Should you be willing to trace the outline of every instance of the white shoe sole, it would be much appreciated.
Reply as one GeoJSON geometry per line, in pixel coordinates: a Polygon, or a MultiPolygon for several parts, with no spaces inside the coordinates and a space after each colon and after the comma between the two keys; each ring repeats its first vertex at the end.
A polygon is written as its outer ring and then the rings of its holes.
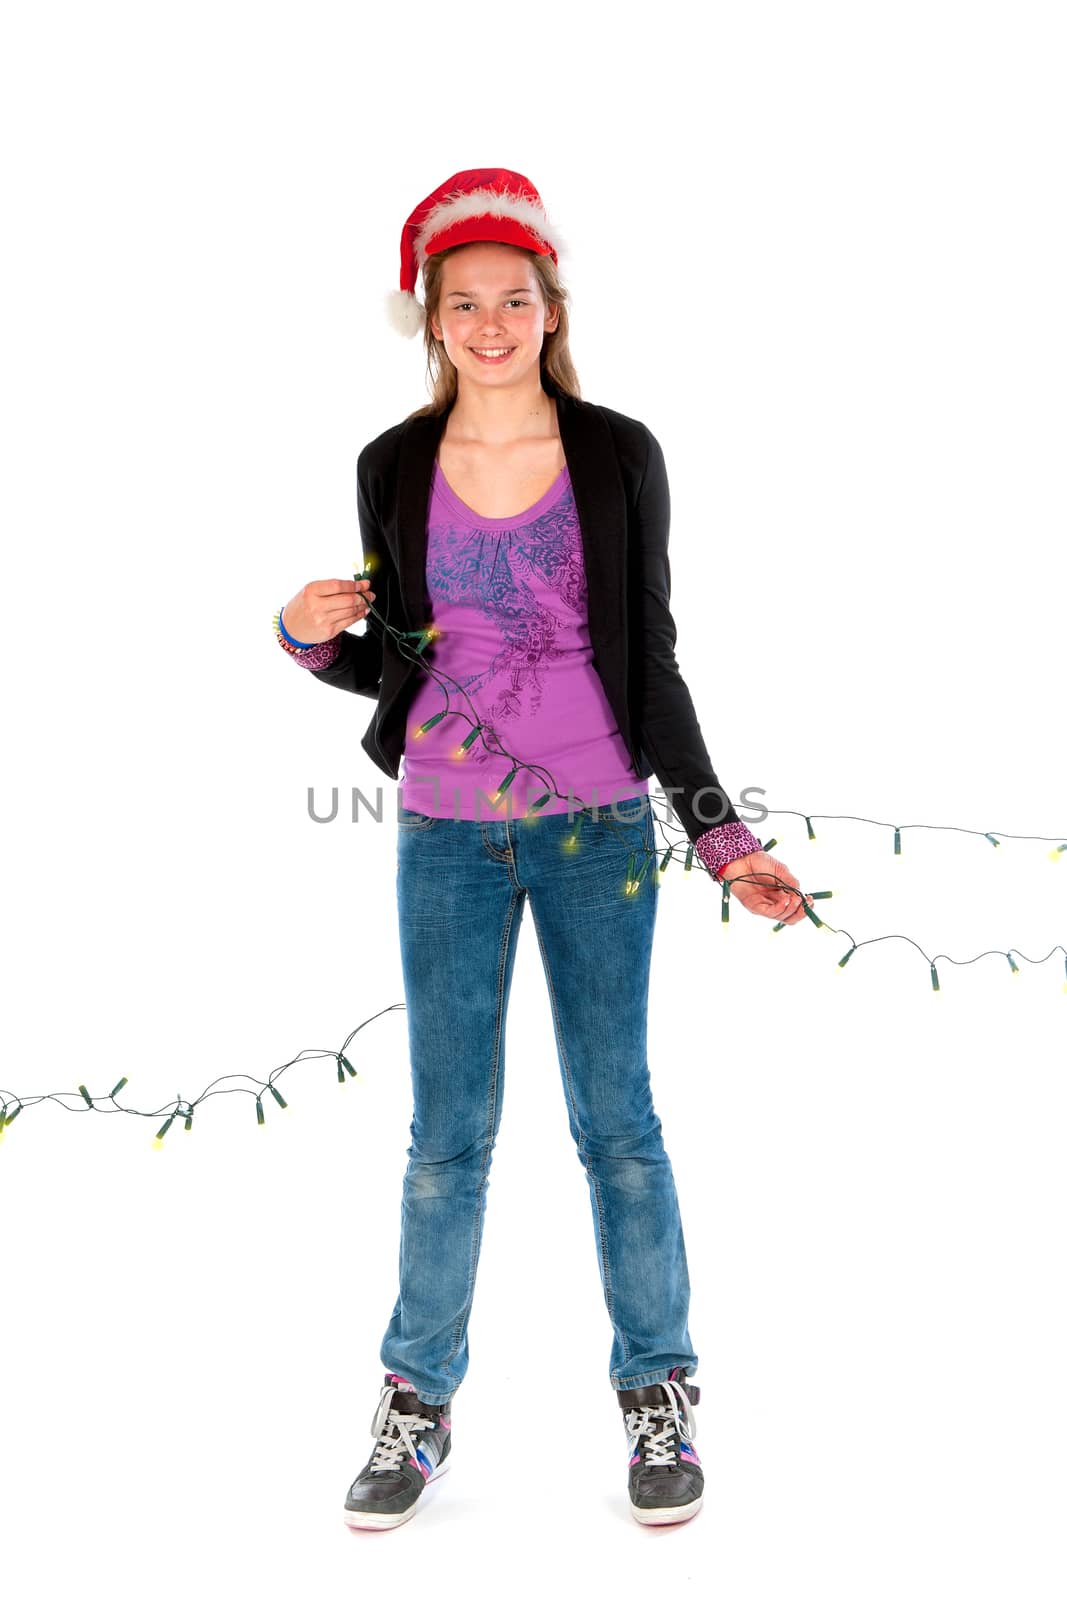
{"type": "MultiPolygon", "coordinates": [[[[379,1513],[355,1510],[344,1510],[344,1520],[347,1526],[354,1529],[377,1530],[385,1530],[401,1525],[414,1515],[422,1499],[421,1493],[408,1509],[399,1513],[379,1513]]],[[[451,1466],[451,1451],[425,1481],[424,1489],[445,1474],[451,1466]]]]}
{"type": "Polygon", "coordinates": [[[703,1502],[703,1495],[696,1500],[680,1507],[640,1508],[630,1503],[631,1512],[636,1519],[643,1524],[672,1524],[688,1520],[700,1510],[703,1502]]]}

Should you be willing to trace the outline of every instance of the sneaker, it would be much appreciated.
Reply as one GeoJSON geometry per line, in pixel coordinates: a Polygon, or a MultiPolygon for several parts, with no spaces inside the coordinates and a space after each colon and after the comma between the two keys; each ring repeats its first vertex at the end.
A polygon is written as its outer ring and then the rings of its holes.
{"type": "Polygon", "coordinates": [[[685,1382],[687,1368],[673,1368],[668,1380],[641,1387],[617,1391],[625,1422],[630,1449],[629,1466],[629,1492],[632,1513],[639,1522],[647,1524],[676,1523],[690,1518],[701,1508],[703,1495],[703,1471],[692,1441],[697,1429],[692,1408],[700,1399],[699,1387],[685,1382]]]}
{"type": "Polygon", "coordinates": [[[344,1509],[345,1524],[354,1529],[385,1529],[394,1527],[413,1517],[424,1486],[442,1476],[451,1465],[451,1401],[435,1406],[419,1399],[414,1385],[393,1373],[386,1373],[379,1401],[370,1429],[377,1442],[370,1458],[349,1488],[344,1509]]]}

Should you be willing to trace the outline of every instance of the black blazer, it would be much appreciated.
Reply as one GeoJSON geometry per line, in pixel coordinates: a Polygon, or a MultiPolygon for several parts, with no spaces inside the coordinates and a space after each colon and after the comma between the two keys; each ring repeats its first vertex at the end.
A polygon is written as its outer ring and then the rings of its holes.
{"type": "MultiPolygon", "coordinates": [[[[662,449],[646,425],[607,407],[567,396],[542,372],[543,387],[556,398],[558,425],[581,529],[588,594],[588,622],[594,662],[637,780],[656,774],[676,816],[691,841],[718,823],[741,821],[712,769],[692,701],[675,659],[676,627],[670,610],[669,487],[662,449]]],[[[432,624],[432,603],[426,586],[427,524],[433,465],[447,416],[409,416],[365,445],[357,460],[357,504],[363,552],[378,610],[394,628],[412,631],[432,624]]],[[[341,632],[339,657],[314,675],[327,683],[378,701],[375,713],[360,743],[380,770],[397,779],[409,710],[423,673],[417,661],[404,658],[376,619],[368,616],[364,633],[341,632]]],[[[436,644],[430,643],[419,658],[432,662],[436,644]]]]}

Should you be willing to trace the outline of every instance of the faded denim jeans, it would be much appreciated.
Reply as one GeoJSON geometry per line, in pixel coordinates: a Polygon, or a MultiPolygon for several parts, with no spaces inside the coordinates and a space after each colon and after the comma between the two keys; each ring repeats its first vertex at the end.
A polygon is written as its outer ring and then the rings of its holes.
{"type": "MultiPolygon", "coordinates": [[[[414,1104],[402,1198],[398,1298],[380,1349],[384,1367],[413,1383],[421,1400],[439,1405],[452,1397],[468,1370],[468,1326],[477,1272],[489,1170],[503,1105],[506,1015],[521,919],[528,898],[547,982],[570,1130],[587,1177],[601,1283],[613,1333],[608,1373],[613,1388],[630,1388],[667,1378],[674,1367],[697,1367],[687,1323],[690,1291],[685,1246],[673,1174],[652,1099],[645,1045],[649,972],[659,890],[654,858],[635,894],[624,893],[630,851],[655,848],[654,819],[647,795],[638,795],[583,820],[576,849],[565,847],[576,821],[565,813],[509,819],[505,813],[486,821],[434,818],[403,808],[398,811],[397,896],[414,1104]]],[[[559,1324],[566,1328],[566,1307],[558,1307],[559,1324]]]]}

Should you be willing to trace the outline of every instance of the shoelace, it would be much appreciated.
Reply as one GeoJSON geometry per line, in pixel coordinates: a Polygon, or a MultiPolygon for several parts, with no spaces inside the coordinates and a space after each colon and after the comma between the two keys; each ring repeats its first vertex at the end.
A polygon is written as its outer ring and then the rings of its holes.
{"type": "Polygon", "coordinates": [[[627,1428],[631,1436],[632,1448],[637,1448],[640,1440],[646,1439],[645,1463],[650,1466],[678,1465],[678,1446],[681,1439],[692,1440],[696,1432],[695,1413],[686,1391],[677,1380],[664,1380],[661,1385],[667,1392],[667,1402],[628,1409],[624,1413],[627,1428]],[[679,1415],[678,1400],[682,1403],[682,1416],[679,1415]]]}
{"type": "Polygon", "coordinates": [[[392,1386],[385,1386],[371,1425],[372,1434],[380,1437],[370,1464],[370,1471],[397,1471],[402,1463],[415,1457],[417,1440],[412,1436],[420,1430],[435,1427],[434,1421],[427,1417],[416,1414],[391,1413],[393,1398],[399,1391],[392,1386]]]}

